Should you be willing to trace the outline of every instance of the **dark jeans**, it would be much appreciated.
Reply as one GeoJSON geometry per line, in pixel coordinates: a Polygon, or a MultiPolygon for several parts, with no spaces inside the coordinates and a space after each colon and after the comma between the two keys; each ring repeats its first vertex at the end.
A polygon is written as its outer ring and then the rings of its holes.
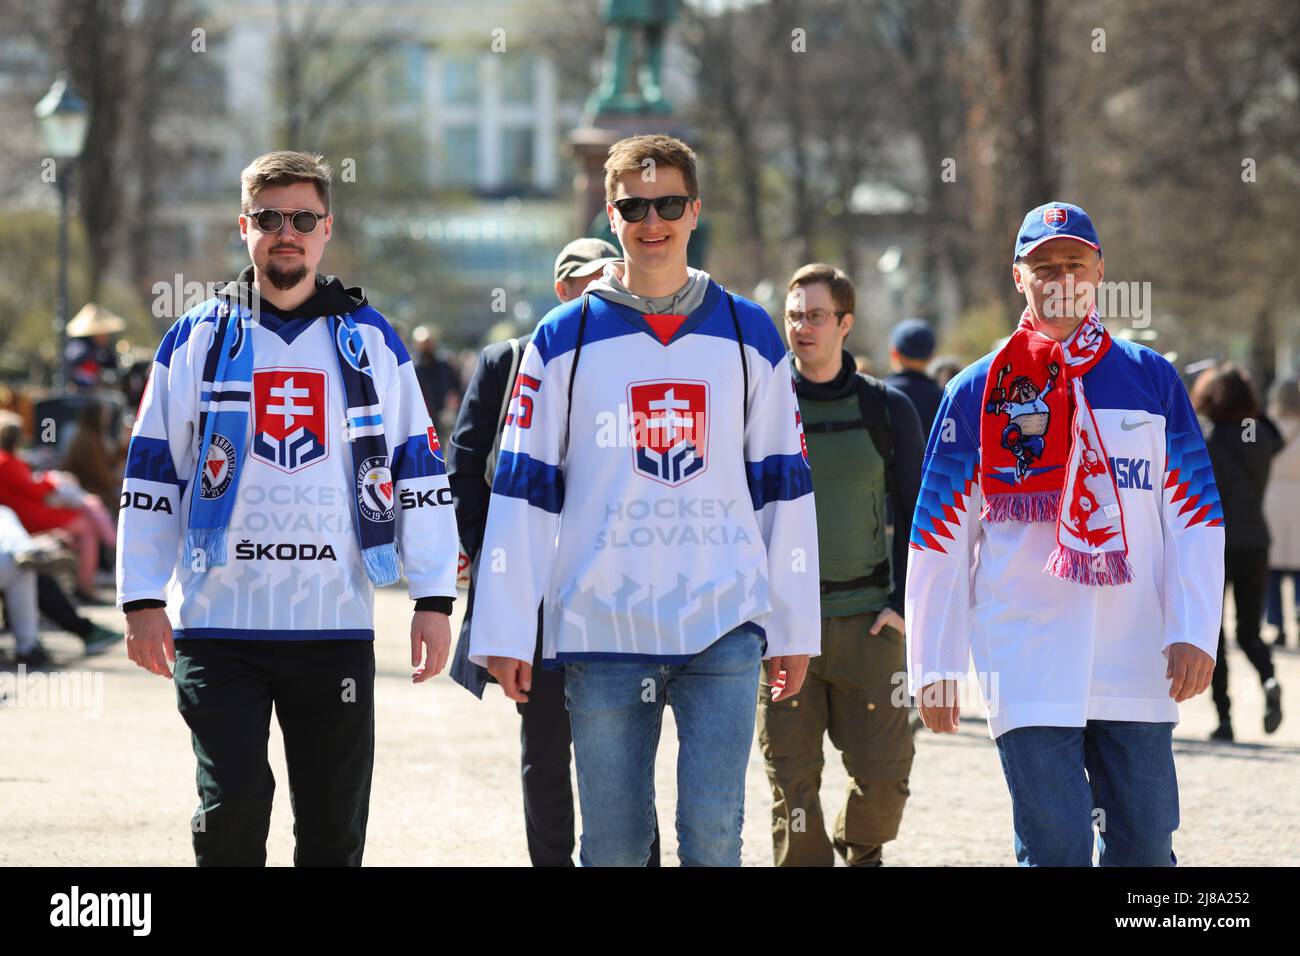
{"type": "MultiPolygon", "coordinates": [[[[1268,565],[1267,549],[1227,549],[1225,553],[1225,584],[1232,584],[1236,613],[1236,628],[1238,644],[1257,671],[1262,684],[1274,676],[1270,647],[1260,639],[1260,622],[1268,565]]],[[[1212,695],[1221,723],[1229,720],[1230,703],[1228,692],[1228,669],[1224,629],[1220,627],[1216,664],[1212,679],[1212,695]]]]}
{"type": "Polygon", "coordinates": [[[184,638],[176,642],[175,681],[179,710],[192,731],[200,804],[191,823],[197,865],[264,865],[275,782],[266,756],[272,705],[282,730],[294,818],[295,866],[362,864],[374,754],[374,657],[372,641],[346,640],[263,641],[184,638]]]}
{"type": "MultiPolygon", "coordinates": [[[[572,735],[566,702],[564,670],[542,670],[540,638],[533,661],[533,679],[528,703],[515,705],[521,717],[521,765],[526,835],[531,863],[536,867],[571,866],[575,842],[575,819],[570,773],[572,735]]],[[[659,833],[656,822],[653,847],[647,866],[660,866],[659,833]]]]}

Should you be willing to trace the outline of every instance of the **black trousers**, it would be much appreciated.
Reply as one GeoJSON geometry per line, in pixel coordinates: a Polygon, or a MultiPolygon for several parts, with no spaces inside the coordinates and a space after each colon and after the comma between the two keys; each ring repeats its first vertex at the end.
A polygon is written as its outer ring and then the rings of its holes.
{"type": "MultiPolygon", "coordinates": [[[[1275,675],[1270,649],[1260,637],[1260,623],[1268,570],[1268,549],[1227,549],[1225,553],[1225,584],[1231,584],[1233,588],[1236,616],[1236,632],[1238,644],[1257,671],[1262,684],[1275,675]]],[[[1228,669],[1224,628],[1220,626],[1216,664],[1212,679],[1212,695],[1221,723],[1229,720],[1228,669]]]]}
{"type": "MultiPolygon", "coordinates": [[[[526,836],[531,861],[534,867],[571,866],[575,843],[575,817],[570,775],[572,737],[566,702],[563,670],[544,670],[541,666],[541,645],[539,636],[533,663],[532,687],[527,703],[515,705],[521,717],[521,764],[526,836]]],[[[657,824],[648,866],[660,866],[659,834],[657,824]]]]}
{"type": "Polygon", "coordinates": [[[563,670],[545,670],[541,668],[540,639],[533,663],[532,684],[527,703],[515,704],[520,717],[521,768],[526,837],[531,863],[537,867],[571,867],[575,841],[575,815],[570,777],[571,733],[565,699],[563,670]]]}
{"type": "Polygon", "coordinates": [[[296,866],[360,866],[364,848],[374,756],[374,654],[371,640],[262,641],[182,638],[176,642],[175,682],[179,709],[190,729],[197,762],[196,780],[200,803],[190,824],[197,865],[264,865],[275,781],[266,755],[273,706],[283,734],[294,824],[296,866]]]}

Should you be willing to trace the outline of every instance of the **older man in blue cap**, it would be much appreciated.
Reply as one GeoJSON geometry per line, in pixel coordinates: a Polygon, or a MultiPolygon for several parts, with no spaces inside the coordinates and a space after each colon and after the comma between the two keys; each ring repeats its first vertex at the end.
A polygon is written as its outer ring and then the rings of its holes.
{"type": "Polygon", "coordinates": [[[1017,237],[1009,276],[1027,303],[1008,342],[949,382],[925,457],[922,486],[912,525],[905,608],[910,685],[927,728],[953,734],[958,728],[957,682],[967,679],[972,655],[1012,802],[1015,854],[1021,865],[1089,866],[1095,849],[1103,866],[1171,866],[1180,807],[1171,738],[1181,703],[1209,687],[1216,656],[1224,574],[1223,513],[1201,430],[1177,370],[1158,353],[1110,334],[1095,307],[1104,269],[1099,238],[1088,215],[1077,205],[1053,201],[1028,212],[1017,237]]]}

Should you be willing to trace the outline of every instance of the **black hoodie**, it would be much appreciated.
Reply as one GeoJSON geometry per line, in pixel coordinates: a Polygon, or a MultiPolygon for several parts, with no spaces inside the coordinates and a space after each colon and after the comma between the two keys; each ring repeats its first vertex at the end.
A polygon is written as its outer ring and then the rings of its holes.
{"type": "Polygon", "coordinates": [[[316,288],[311,297],[292,310],[280,310],[252,287],[255,277],[254,265],[249,264],[235,280],[229,283],[218,292],[218,296],[232,299],[250,308],[259,307],[262,317],[271,316],[273,326],[297,320],[311,320],[322,316],[339,315],[353,312],[368,303],[361,287],[345,288],[337,277],[317,273],[315,279],[316,288]]]}

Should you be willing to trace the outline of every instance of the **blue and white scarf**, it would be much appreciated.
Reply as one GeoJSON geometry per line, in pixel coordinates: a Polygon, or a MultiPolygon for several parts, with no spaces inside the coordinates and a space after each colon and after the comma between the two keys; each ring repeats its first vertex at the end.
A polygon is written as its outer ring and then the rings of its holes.
{"type": "MultiPolygon", "coordinates": [[[[251,332],[258,322],[247,305],[227,296],[219,307],[214,335],[205,360],[199,418],[198,474],[193,485],[186,555],[195,571],[226,564],[226,533],[237,496],[250,428],[250,407],[254,361],[251,332]]],[[[347,411],[346,439],[351,448],[354,479],[353,515],[367,576],[376,586],[391,584],[399,580],[390,461],[373,371],[358,329],[350,314],[328,317],[330,334],[336,346],[347,411]]]]}

